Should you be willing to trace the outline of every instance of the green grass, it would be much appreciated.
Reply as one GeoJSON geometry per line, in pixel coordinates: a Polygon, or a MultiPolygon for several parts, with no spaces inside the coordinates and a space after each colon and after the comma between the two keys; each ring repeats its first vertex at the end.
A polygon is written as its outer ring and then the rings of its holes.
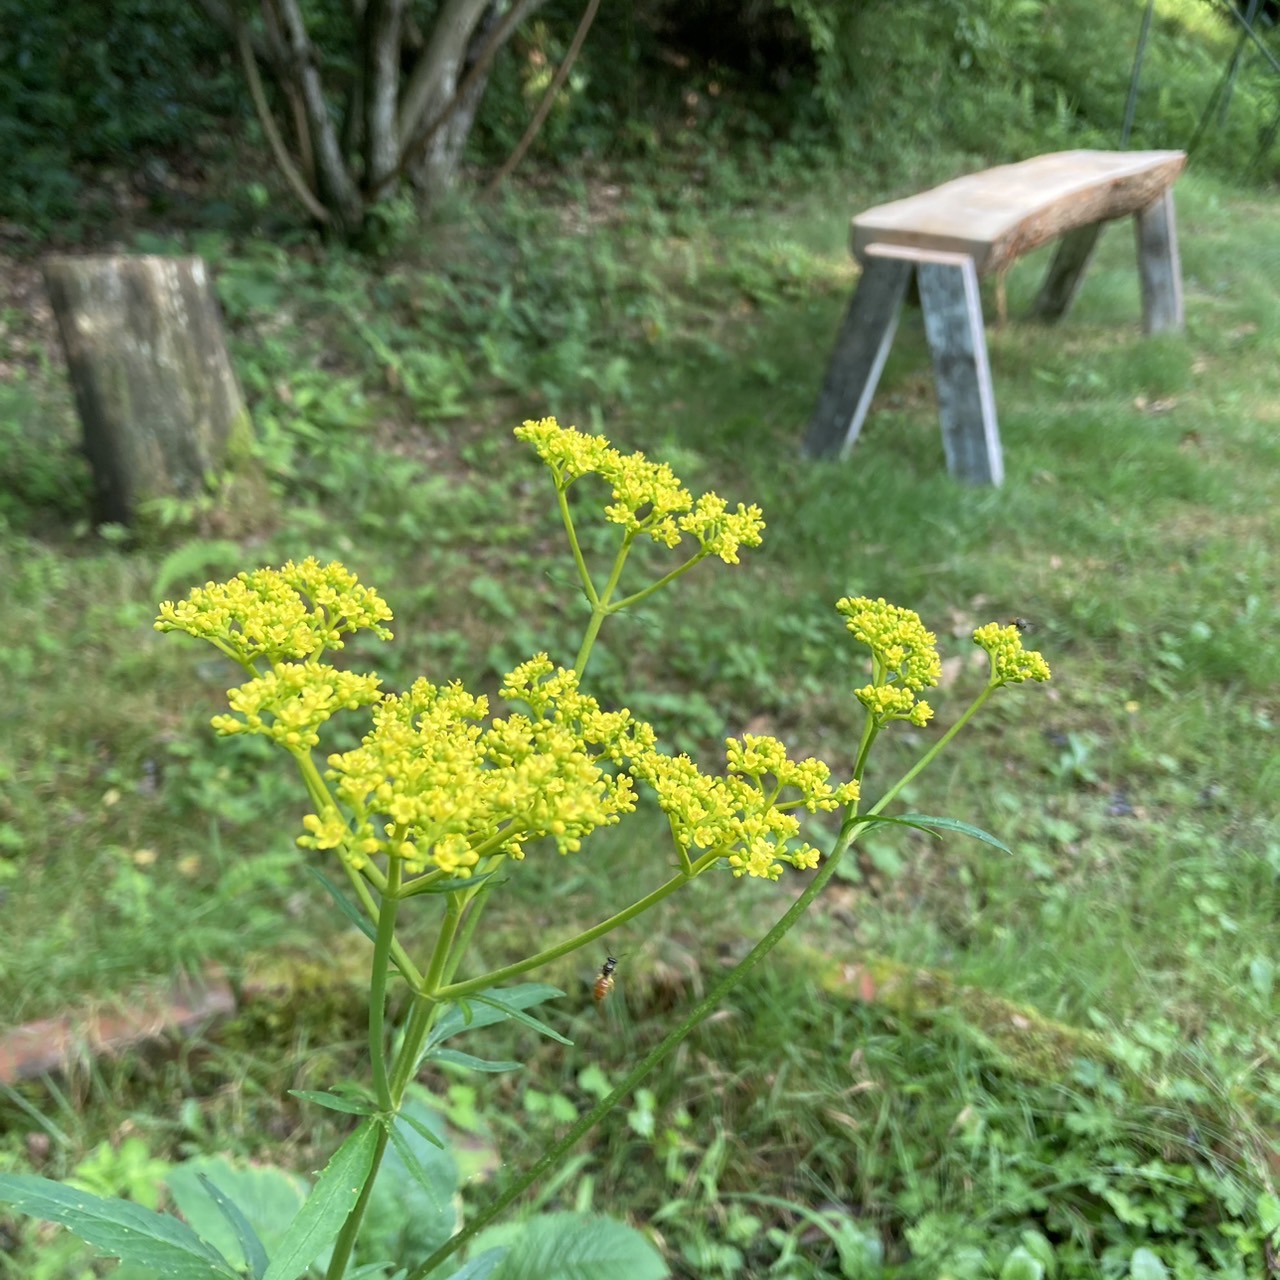
{"type": "MultiPolygon", "coordinates": [[[[536,647],[570,660],[580,619],[541,475],[508,435],[517,421],[549,411],[671,460],[688,483],[764,506],[767,544],[735,570],[708,567],[607,631],[590,673],[600,694],[652,718],[670,744],[712,758],[726,732],[773,732],[848,769],[859,724],[849,692],[860,671],[832,605],[843,594],[882,594],[919,610],[939,634],[946,666],[936,728],[893,733],[873,762],[868,791],[898,775],[981,687],[966,634],[978,621],[1024,615],[1055,673],[1048,690],[1009,690],[906,799],[909,808],[975,821],[1008,842],[1014,856],[952,837],[877,835],[803,930],[807,945],[838,962],[870,953],[944,970],[958,982],[1104,1034],[1147,1086],[1083,1063],[1059,1079],[1018,1080],[992,1059],[959,1013],[912,1016],[815,995],[812,954],[795,949],[749,986],[650,1082],[651,1101],[611,1121],[549,1203],[590,1202],[656,1226],[683,1275],[758,1275],[794,1250],[793,1276],[838,1274],[830,1235],[760,1195],[832,1213],[828,1226],[879,1241],[898,1275],[987,1275],[1034,1229],[1051,1242],[1063,1276],[1123,1275],[1134,1247],[1154,1241],[1175,1276],[1235,1275],[1230,1230],[1252,1220],[1276,1126],[1274,944],[1280,888],[1277,530],[1280,478],[1279,258],[1257,234],[1270,203],[1190,173],[1177,187],[1189,324],[1185,336],[1143,340],[1129,234],[1109,232],[1073,313],[1054,330],[1018,321],[1044,262],[1023,262],[1009,279],[1012,323],[989,336],[1008,478],[1001,491],[962,488],[945,474],[922,333],[907,316],[862,440],[846,464],[804,464],[797,451],[853,277],[843,248],[848,215],[873,197],[828,173],[753,210],[666,212],[641,188],[595,219],[590,186],[498,215],[458,209],[432,245],[378,264],[210,240],[240,369],[253,400],[277,507],[243,537],[196,508],[157,511],[136,546],[93,536],[69,443],[69,400],[54,363],[27,334],[18,394],[3,403],[0,559],[8,643],[0,657],[0,1007],[11,1024],[276,945],[305,948],[326,917],[292,841],[303,800],[283,761],[207,731],[231,673],[196,645],[150,631],[156,601],[210,577],[306,554],[342,557],[397,610],[395,645],[356,653],[399,686],[421,673],[486,685],[536,647]]],[[[554,1127],[539,1097],[585,1101],[584,1070],[616,1076],[780,909],[777,887],[701,883],[645,927],[608,943],[621,962],[614,1023],[601,1030],[586,998],[595,955],[560,965],[578,1047],[536,1049],[526,1077],[488,1083],[481,1097],[508,1160],[535,1152],[554,1127]]],[[[206,1143],[285,1159],[324,1148],[327,1129],[281,1148],[261,1137],[300,1121],[278,1096],[299,1081],[289,1063],[333,1029],[303,1026],[252,1054],[220,1051],[188,1078],[138,1064],[87,1084],[83,1119],[59,1113],[58,1171],[137,1111],[154,1149],[170,1154],[206,1143]],[[254,1099],[180,1133],[163,1116],[231,1085],[254,1099]]],[[[653,813],[578,859],[531,857],[493,908],[481,952],[496,963],[594,921],[667,873],[660,821],[653,813]]],[[[1256,1230],[1240,1256],[1260,1266],[1256,1230]]]]}

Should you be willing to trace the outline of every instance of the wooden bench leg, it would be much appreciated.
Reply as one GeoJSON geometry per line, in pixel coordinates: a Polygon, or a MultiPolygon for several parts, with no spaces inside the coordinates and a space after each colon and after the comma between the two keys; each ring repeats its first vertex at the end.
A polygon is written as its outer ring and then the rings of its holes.
{"type": "Polygon", "coordinates": [[[868,411],[895,333],[903,299],[914,269],[911,262],[869,256],[843,321],[818,403],[809,424],[803,451],[808,458],[846,454],[856,441],[868,411]]]}
{"type": "Polygon", "coordinates": [[[1050,322],[1060,319],[1069,309],[1077,295],[1102,228],[1101,222],[1077,228],[1065,234],[1060,241],[1044,281],[1033,305],[1031,314],[1034,318],[1050,322]]]}
{"type": "Polygon", "coordinates": [[[1149,335],[1165,332],[1180,332],[1184,326],[1184,317],[1180,260],[1178,251],[1173,194],[1170,188],[1156,201],[1134,215],[1145,333],[1149,335]]]}
{"type": "Polygon", "coordinates": [[[926,335],[933,358],[945,455],[949,472],[970,483],[1000,485],[1003,480],[1003,464],[976,272],[972,259],[963,255],[932,255],[948,261],[919,261],[917,268],[926,335]]]}

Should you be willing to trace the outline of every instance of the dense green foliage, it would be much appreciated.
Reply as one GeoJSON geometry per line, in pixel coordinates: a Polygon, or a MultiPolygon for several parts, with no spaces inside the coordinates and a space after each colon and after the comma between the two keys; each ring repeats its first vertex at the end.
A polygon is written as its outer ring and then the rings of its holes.
{"type": "MultiPolygon", "coordinates": [[[[604,6],[527,163],[545,166],[661,161],[698,180],[711,156],[744,143],[767,148],[840,148],[861,178],[886,180],[907,162],[926,173],[955,152],[991,161],[1054,148],[1115,146],[1119,141],[1142,4],[1135,0],[1101,9],[1091,0],[1009,0],[979,5],[967,0],[700,0],[633,0],[604,6]]],[[[0,159],[9,177],[0,193],[0,217],[39,232],[58,225],[70,238],[144,209],[166,221],[241,229],[262,219],[268,189],[280,190],[270,221],[302,218],[274,173],[227,42],[187,0],[135,0],[107,7],[87,0],[57,6],[0,0],[0,26],[14,34],[0,46],[0,159]],[[228,131],[255,144],[232,163],[226,145],[228,131]]],[[[1148,47],[1130,146],[1183,148],[1195,139],[1201,163],[1225,173],[1265,178],[1277,172],[1276,121],[1280,113],[1280,76],[1249,43],[1240,70],[1223,93],[1236,32],[1222,8],[1205,0],[1166,0],[1148,47]]],[[[498,58],[469,152],[477,173],[503,160],[513,148],[582,15],[576,0],[551,0],[498,58]]],[[[342,89],[352,71],[351,33],[343,9],[323,0],[306,6],[342,89]]]]}
{"type": "Polygon", "coordinates": [[[236,99],[217,42],[187,0],[135,0],[107,5],[88,0],[50,6],[25,0],[2,0],[0,14],[0,164],[7,175],[0,198],[0,216],[37,229],[56,223],[79,227],[112,216],[112,198],[99,184],[110,173],[135,195],[173,191],[205,152],[216,150],[212,136],[234,112],[236,99]]]}

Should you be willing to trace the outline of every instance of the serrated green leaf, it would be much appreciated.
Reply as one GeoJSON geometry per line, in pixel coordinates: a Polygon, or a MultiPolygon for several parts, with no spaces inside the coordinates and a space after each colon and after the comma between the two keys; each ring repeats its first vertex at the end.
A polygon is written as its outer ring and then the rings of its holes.
{"type": "Polygon", "coordinates": [[[1261,1192],[1257,1197],[1255,1205],[1262,1231],[1268,1235],[1280,1230],[1280,1199],[1268,1192],[1261,1192]]]}
{"type": "Polygon", "coordinates": [[[1023,1245],[1019,1245],[1009,1252],[1000,1271],[1000,1280],[1043,1280],[1045,1269],[1042,1263],[1023,1245]]]}
{"type": "Polygon", "coordinates": [[[29,1175],[0,1174],[0,1201],[21,1213],[61,1225],[104,1256],[118,1258],[130,1264],[163,1272],[167,1280],[237,1280],[237,1273],[221,1255],[179,1220],[128,1201],[103,1198],[50,1180],[29,1175]]]}
{"type": "Polygon", "coordinates": [[[301,1210],[291,1225],[262,1280],[294,1280],[303,1273],[328,1242],[333,1239],[355,1203],[370,1173],[380,1125],[370,1118],[364,1122],[342,1145],[326,1165],[301,1210]]]}
{"type": "Polygon", "coordinates": [[[378,1110],[375,1104],[362,1100],[352,1099],[327,1091],[291,1090],[287,1090],[291,1095],[303,1100],[310,1101],[327,1109],[347,1114],[367,1116],[376,1114],[378,1110]]]}
{"type": "Polygon", "coordinates": [[[400,1112],[399,1118],[413,1129],[429,1143],[443,1150],[447,1150],[445,1142],[422,1121],[406,1108],[400,1112]]]}
{"type": "Polygon", "coordinates": [[[463,1052],[445,1048],[436,1048],[428,1052],[427,1058],[438,1062],[449,1063],[471,1070],[488,1073],[499,1073],[523,1068],[524,1064],[517,1061],[487,1060],[463,1052]]]}
{"type": "MultiPolygon", "coordinates": [[[[389,1131],[391,1144],[411,1178],[423,1189],[434,1195],[439,1188],[436,1181],[422,1162],[400,1126],[394,1124],[389,1131]]],[[[451,1186],[443,1199],[446,1204],[452,1191],[451,1186]]],[[[442,1150],[442,1144],[438,1144],[442,1150]]]]}
{"type": "Polygon", "coordinates": [[[1012,855],[1012,850],[995,836],[972,824],[957,819],[925,815],[909,814],[896,816],[885,820],[889,822],[908,826],[927,831],[950,831],[970,837],[1012,855]]]}
{"type": "Polygon", "coordinates": [[[1021,1242],[1028,1252],[1043,1265],[1046,1275],[1052,1277],[1056,1270],[1056,1260],[1053,1245],[1041,1232],[1033,1229],[1026,1229],[1020,1233],[1021,1242]]]}

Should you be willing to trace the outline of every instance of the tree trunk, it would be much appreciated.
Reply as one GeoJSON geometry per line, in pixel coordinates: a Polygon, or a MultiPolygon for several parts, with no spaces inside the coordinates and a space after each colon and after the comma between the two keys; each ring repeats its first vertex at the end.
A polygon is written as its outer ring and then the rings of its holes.
{"type": "Polygon", "coordinates": [[[133,524],[139,504],[156,497],[200,495],[207,478],[250,459],[252,424],[226,350],[221,315],[201,258],[113,257],[47,258],[43,274],[59,326],[95,486],[95,508],[98,521],[133,524]]]}
{"type": "Polygon", "coordinates": [[[433,134],[421,159],[411,170],[410,179],[424,206],[428,208],[456,186],[463,156],[488,80],[487,70],[468,85],[445,123],[433,134]]]}
{"type": "Polygon", "coordinates": [[[424,39],[419,35],[408,0],[350,0],[355,42],[350,48],[322,50],[309,33],[305,0],[259,0],[260,24],[232,0],[190,0],[237,44],[251,96],[277,165],[307,212],[337,238],[357,243],[368,229],[370,209],[393,195],[406,178],[427,204],[456,184],[463,154],[496,56],[520,24],[547,0],[440,0],[424,39]],[[297,159],[290,155],[258,75],[260,62],[286,98],[297,120],[297,159]],[[400,70],[407,49],[415,53],[407,76],[400,70]]]}
{"type": "Polygon", "coordinates": [[[488,82],[493,59],[521,23],[547,0],[515,0],[504,13],[492,0],[449,0],[405,89],[400,116],[400,130],[409,179],[426,206],[455,187],[465,147],[488,82]]]}

